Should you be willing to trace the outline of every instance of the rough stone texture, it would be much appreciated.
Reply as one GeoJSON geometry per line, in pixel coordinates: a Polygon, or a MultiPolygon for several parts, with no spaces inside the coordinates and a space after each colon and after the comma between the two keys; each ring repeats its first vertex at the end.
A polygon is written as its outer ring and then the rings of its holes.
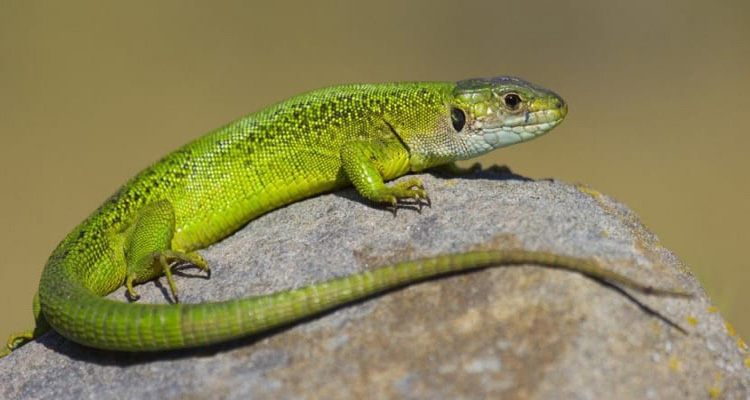
{"type": "MultiPolygon", "coordinates": [[[[114,353],[83,348],[51,332],[0,361],[0,398],[40,398],[314,398],[337,399],[368,398],[536,398],[748,398],[750,394],[750,360],[746,345],[721,317],[687,267],[657,241],[625,206],[591,189],[550,181],[531,181],[515,175],[485,172],[458,179],[423,175],[434,205],[421,212],[401,209],[397,216],[360,201],[353,190],[320,196],[270,213],[203,253],[213,267],[212,279],[178,278],[181,299],[186,302],[210,301],[271,292],[343,275],[393,261],[489,246],[519,246],[605,260],[614,270],[657,287],[683,287],[696,295],[694,299],[667,298],[631,293],[633,297],[580,274],[531,266],[494,268],[434,280],[399,290],[266,334],[208,348],[155,354],[114,353]],[[636,299],[686,330],[687,335],[638,306],[636,299]]],[[[144,301],[165,302],[163,285],[152,283],[139,286],[144,301]]],[[[125,300],[122,289],[111,297],[125,300]]],[[[189,269],[184,275],[201,275],[189,269]]]]}

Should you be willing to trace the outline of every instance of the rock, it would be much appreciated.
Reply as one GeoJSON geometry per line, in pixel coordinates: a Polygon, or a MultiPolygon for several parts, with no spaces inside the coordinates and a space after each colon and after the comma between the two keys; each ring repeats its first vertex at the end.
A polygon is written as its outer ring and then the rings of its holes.
{"type": "MultiPolygon", "coordinates": [[[[576,273],[533,266],[494,268],[432,280],[354,304],[269,333],[205,348],[150,354],[117,353],[84,348],[51,332],[0,361],[0,398],[314,398],[337,399],[368,398],[582,398],[746,398],[750,393],[750,358],[747,347],[713,306],[691,272],[646,229],[626,206],[593,190],[553,181],[531,181],[512,174],[501,175],[486,171],[458,179],[421,175],[434,203],[420,212],[401,208],[397,215],[361,201],[353,189],[319,196],[267,214],[203,253],[214,270],[210,281],[195,270],[186,270],[178,282],[182,302],[203,302],[268,293],[336,277],[395,261],[483,247],[524,247],[604,260],[613,270],[656,287],[682,288],[696,295],[692,299],[652,296],[621,290],[576,273]]],[[[164,279],[137,287],[145,302],[165,303],[164,279]]],[[[110,296],[125,301],[124,289],[110,296]]]]}

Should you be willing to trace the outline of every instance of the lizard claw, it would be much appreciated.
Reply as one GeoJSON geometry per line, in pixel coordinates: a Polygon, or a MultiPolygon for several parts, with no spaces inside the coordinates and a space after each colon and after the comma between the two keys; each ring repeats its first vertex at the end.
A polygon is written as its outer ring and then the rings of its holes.
{"type": "Polygon", "coordinates": [[[420,213],[424,205],[422,200],[426,200],[427,206],[431,205],[428,195],[421,181],[416,178],[412,178],[405,181],[399,182],[389,187],[385,187],[375,200],[387,204],[393,213],[395,218],[400,200],[409,199],[413,200],[420,213]]]}
{"type": "Polygon", "coordinates": [[[136,301],[140,299],[140,295],[134,290],[133,283],[134,283],[136,279],[136,273],[132,273],[127,276],[126,281],[127,296],[129,297],[131,301],[136,301]]]}

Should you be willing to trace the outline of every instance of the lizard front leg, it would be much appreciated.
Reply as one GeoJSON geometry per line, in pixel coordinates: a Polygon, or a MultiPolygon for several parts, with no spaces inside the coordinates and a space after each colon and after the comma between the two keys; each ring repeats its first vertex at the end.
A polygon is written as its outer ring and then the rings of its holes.
{"type": "Polygon", "coordinates": [[[400,143],[377,140],[371,141],[353,141],[344,145],[341,150],[341,158],[342,166],[347,178],[362,196],[376,203],[385,203],[391,206],[395,215],[400,199],[414,199],[421,208],[423,199],[429,204],[429,198],[420,179],[414,178],[389,186],[385,186],[384,179],[393,178],[402,175],[408,171],[408,154],[400,143]]]}

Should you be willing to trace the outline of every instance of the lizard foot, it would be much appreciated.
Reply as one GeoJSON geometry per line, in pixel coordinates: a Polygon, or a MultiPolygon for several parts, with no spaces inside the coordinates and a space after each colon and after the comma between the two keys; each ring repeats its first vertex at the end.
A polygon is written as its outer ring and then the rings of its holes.
{"type": "MultiPolygon", "coordinates": [[[[152,253],[150,262],[158,265],[157,271],[164,273],[167,279],[174,302],[178,304],[179,300],[177,293],[177,289],[172,271],[173,266],[186,264],[196,266],[205,271],[208,277],[210,277],[211,271],[209,267],[200,255],[196,252],[191,252],[187,253],[171,250],[163,250],[152,253]]],[[[131,299],[136,300],[140,298],[133,288],[133,283],[138,283],[142,281],[137,272],[131,272],[126,279],[126,286],[128,295],[131,299]]]]}
{"type": "Polygon", "coordinates": [[[384,189],[383,198],[383,202],[389,203],[395,217],[396,215],[400,200],[407,199],[414,199],[421,213],[422,206],[425,204],[429,207],[431,204],[430,199],[420,179],[416,178],[410,178],[408,179],[397,183],[384,189]]]}
{"type": "Polygon", "coordinates": [[[10,335],[4,348],[0,349],[0,359],[8,355],[13,351],[34,339],[34,335],[33,330],[28,330],[23,332],[10,335]]]}

